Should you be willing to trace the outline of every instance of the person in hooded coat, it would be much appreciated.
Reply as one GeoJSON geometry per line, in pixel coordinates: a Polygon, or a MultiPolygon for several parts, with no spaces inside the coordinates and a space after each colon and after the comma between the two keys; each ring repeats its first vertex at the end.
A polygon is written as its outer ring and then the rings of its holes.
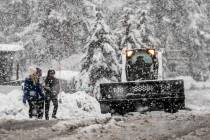
{"type": "Polygon", "coordinates": [[[35,116],[39,119],[41,119],[43,115],[39,111],[39,101],[45,99],[44,94],[43,95],[41,84],[40,85],[39,81],[36,68],[32,68],[32,66],[29,70],[30,75],[29,76],[29,77],[25,79],[24,84],[23,90],[24,92],[23,98],[23,102],[25,105],[27,101],[29,105],[29,118],[33,118],[31,117],[35,116]]]}
{"type": "Polygon", "coordinates": [[[58,95],[60,91],[60,89],[59,80],[55,78],[55,70],[49,69],[51,70],[48,70],[47,76],[45,80],[45,87],[44,85],[46,99],[45,100],[45,116],[46,120],[49,120],[49,114],[50,102],[52,101],[54,107],[52,115],[52,118],[56,119],[58,117],[56,117],[58,106],[58,95]]]}

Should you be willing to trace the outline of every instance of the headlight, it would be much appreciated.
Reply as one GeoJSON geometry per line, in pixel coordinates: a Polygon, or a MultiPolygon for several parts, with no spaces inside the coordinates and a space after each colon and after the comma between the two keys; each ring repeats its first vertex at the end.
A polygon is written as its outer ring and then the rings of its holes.
{"type": "Polygon", "coordinates": [[[155,55],[155,50],[153,49],[149,49],[148,52],[150,54],[153,56],[155,55]]]}
{"type": "Polygon", "coordinates": [[[134,52],[134,50],[126,50],[126,56],[129,58],[133,56],[134,52]]]}
{"type": "Polygon", "coordinates": [[[134,50],[132,49],[125,48],[122,50],[122,54],[127,55],[125,56],[129,58],[133,56],[134,52],[134,50]]]}

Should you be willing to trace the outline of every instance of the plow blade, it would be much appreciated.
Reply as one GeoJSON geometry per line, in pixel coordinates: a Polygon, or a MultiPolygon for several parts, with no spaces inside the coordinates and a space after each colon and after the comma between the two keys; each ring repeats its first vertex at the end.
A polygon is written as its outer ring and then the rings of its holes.
{"type": "Polygon", "coordinates": [[[151,110],[155,109],[156,110],[164,110],[168,112],[174,113],[181,109],[185,108],[184,84],[183,80],[153,80],[149,81],[135,82],[111,83],[105,83],[100,85],[100,89],[101,97],[99,100],[100,106],[101,104],[101,109],[102,113],[104,113],[111,112],[109,113],[117,112],[122,114],[131,111],[136,111],[139,106],[142,107],[147,107],[151,110]]]}

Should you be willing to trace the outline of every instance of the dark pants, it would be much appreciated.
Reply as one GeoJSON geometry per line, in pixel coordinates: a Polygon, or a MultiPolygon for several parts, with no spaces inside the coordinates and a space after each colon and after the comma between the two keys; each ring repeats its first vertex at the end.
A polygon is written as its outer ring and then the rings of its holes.
{"type": "Polygon", "coordinates": [[[52,115],[52,117],[55,117],[57,112],[58,106],[58,101],[57,97],[52,97],[48,96],[45,101],[45,118],[48,119],[49,119],[49,113],[50,105],[50,101],[52,101],[54,107],[52,115]]]}
{"type": "Polygon", "coordinates": [[[38,119],[42,119],[44,110],[44,100],[30,100],[29,102],[28,100],[29,106],[29,118],[32,118],[34,116],[38,118],[38,119]]]}
{"type": "Polygon", "coordinates": [[[44,100],[38,100],[37,103],[38,108],[37,106],[38,110],[38,112],[37,112],[39,120],[40,118],[41,120],[44,114],[44,100]]]}

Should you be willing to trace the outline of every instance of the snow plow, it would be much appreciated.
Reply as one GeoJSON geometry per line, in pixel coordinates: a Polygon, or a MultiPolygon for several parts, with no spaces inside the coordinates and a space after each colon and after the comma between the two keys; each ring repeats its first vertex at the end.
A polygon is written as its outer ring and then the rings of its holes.
{"type": "Polygon", "coordinates": [[[102,113],[116,113],[124,114],[131,111],[136,111],[140,108],[147,108],[147,110],[163,110],[166,112],[174,113],[181,109],[185,108],[184,83],[182,79],[174,80],[162,80],[162,53],[153,49],[125,49],[122,54],[122,75],[121,77],[122,81],[118,83],[104,83],[100,84],[100,92],[101,96],[99,101],[101,108],[102,113]]]}

